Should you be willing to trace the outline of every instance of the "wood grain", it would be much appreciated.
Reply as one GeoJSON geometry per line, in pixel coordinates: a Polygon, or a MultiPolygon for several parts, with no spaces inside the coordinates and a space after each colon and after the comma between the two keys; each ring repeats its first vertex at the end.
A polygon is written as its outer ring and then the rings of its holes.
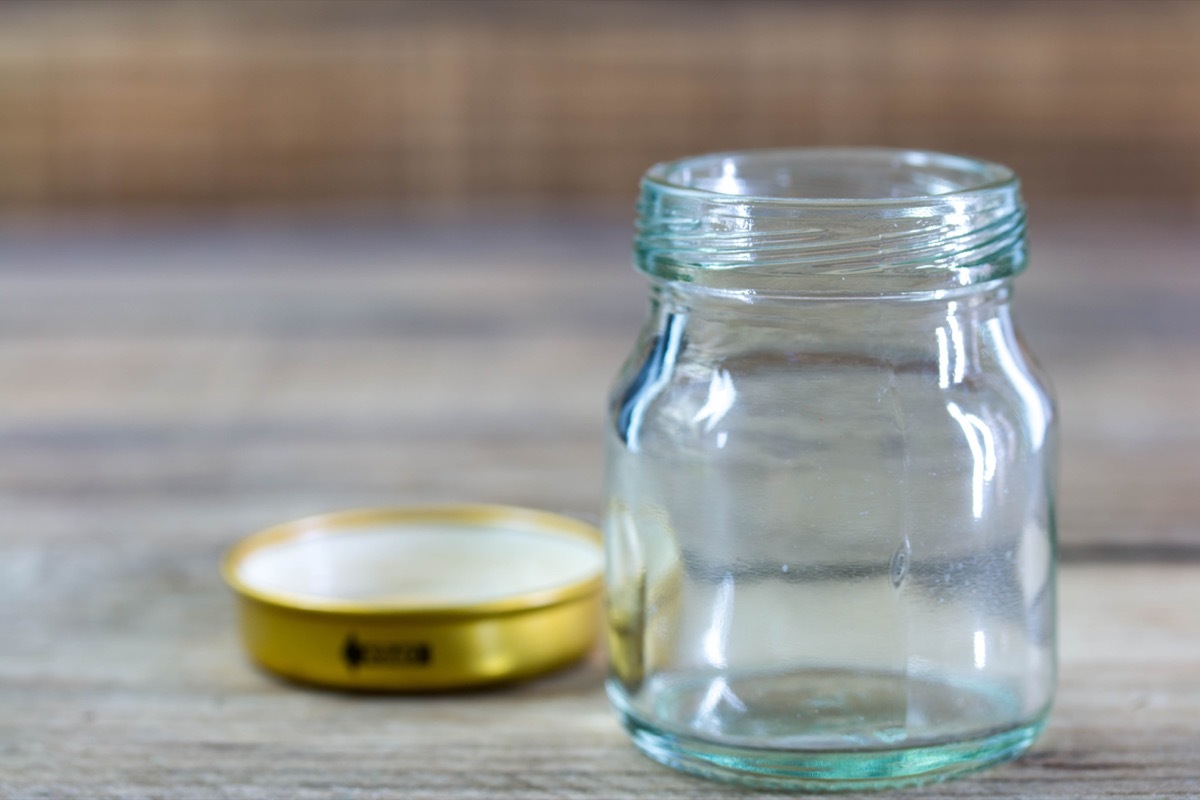
{"type": "MultiPolygon", "coordinates": [[[[256,528],[310,513],[362,505],[465,500],[529,505],[595,518],[600,496],[602,406],[606,388],[644,313],[644,287],[628,265],[627,221],[567,220],[533,223],[514,217],[454,225],[425,224],[214,227],[0,236],[0,774],[0,796],[8,798],[659,798],[757,796],[676,775],[635,755],[606,707],[600,657],[547,678],[495,691],[427,697],[364,697],[297,689],[247,665],[235,640],[231,599],[218,580],[215,563],[224,547],[256,528]]],[[[1064,421],[1062,499],[1061,686],[1050,728],[1031,756],[993,772],[923,790],[928,797],[1192,797],[1200,795],[1200,320],[1200,275],[1193,266],[1200,239],[1192,224],[1166,215],[1083,217],[1052,213],[1034,230],[1035,267],[1019,282],[1018,315],[1056,382],[1064,421]]]]}
{"type": "Polygon", "coordinates": [[[371,0],[103,2],[57,0],[52,3],[0,3],[0,206],[19,209],[304,206],[315,203],[462,209],[484,202],[555,210],[565,201],[629,203],[636,180],[649,163],[683,154],[761,146],[833,144],[912,146],[982,155],[1009,163],[1026,177],[1030,196],[1076,201],[1103,197],[1200,203],[1200,6],[1189,0],[1011,2],[688,2],[463,0],[375,2],[371,0]]]}

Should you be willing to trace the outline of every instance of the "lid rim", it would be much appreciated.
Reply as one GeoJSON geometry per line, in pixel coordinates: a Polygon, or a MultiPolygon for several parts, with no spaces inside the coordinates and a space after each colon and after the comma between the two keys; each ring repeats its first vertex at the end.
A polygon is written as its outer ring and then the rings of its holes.
{"type": "Polygon", "coordinates": [[[323,617],[385,617],[404,622],[478,619],[537,611],[591,597],[602,589],[603,572],[585,580],[494,599],[458,605],[413,605],[315,597],[262,589],[246,583],[238,574],[237,568],[248,555],[266,547],[288,541],[333,535],[383,523],[452,522],[479,526],[479,533],[485,533],[487,525],[502,521],[519,521],[538,531],[554,534],[563,534],[600,545],[603,537],[596,528],[579,520],[549,512],[504,505],[476,504],[368,508],[314,515],[264,529],[239,541],[226,550],[221,560],[220,571],[224,581],[237,595],[271,607],[323,617]]]}

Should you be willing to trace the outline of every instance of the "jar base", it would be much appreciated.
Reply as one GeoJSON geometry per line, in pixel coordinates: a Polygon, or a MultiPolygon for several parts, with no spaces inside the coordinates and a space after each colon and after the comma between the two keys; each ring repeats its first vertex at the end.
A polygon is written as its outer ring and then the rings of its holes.
{"type": "Polygon", "coordinates": [[[925,746],[880,750],[876,749],[803,751],[742,748],[717,744],[698,738],[664,732],[624,709],[616,710],[635,746],[646,756],[666,766],[700,777],[765,789],[786,789],[813,792],[835,792],[899,788],[949,779],[1017,758],[1031,746],[1045,726],[1046,714],[1026,724],[978,738],[925,746]]]}

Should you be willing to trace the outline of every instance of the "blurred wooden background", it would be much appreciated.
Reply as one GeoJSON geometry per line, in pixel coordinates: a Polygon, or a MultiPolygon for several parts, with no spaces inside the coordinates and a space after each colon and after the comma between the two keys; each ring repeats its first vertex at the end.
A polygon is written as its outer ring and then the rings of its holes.
{"type": "Polygon", "coordinates": [[[911,146],[977,154],[1007,162],[1024,175],[1031,200],[1181,202],[1200,208],[1200,2],[1181,0],[1014,2],[531,2],[361,2],[356,0],[161,2],[64,2],[9,2],[0,6],[0,210],[43,211],[91,209],[417,206],[452,211],[502,202],[538,210],[572,204],[630,203],[639,173],[656,160],[713,149],[841,143],[911,146]]]}

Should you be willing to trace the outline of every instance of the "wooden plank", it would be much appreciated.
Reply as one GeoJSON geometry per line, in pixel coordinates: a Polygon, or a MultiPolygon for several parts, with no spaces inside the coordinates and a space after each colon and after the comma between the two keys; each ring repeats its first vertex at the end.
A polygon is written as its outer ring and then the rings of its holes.
{"type": "MultiPolygon", "coordinates": [[[[213,230],[147,235],[99,233],[62,238],[7,236],[0,240],[0,534],[0,797],[379,798],[722,797],[730,790],[676,775],[635,755],[606,708],[600,655],[555,676],[495,691],[433,697],[361,697],[299,689],[276,681],[247,665],[235,640],[231,599],[215,573],[220,551],[249,531],[306,514],[353,506],[442,501],[509,502],[595,517],[600,502],[602,408],[606,387],[644,312],[644,285],[627,266],[627,222],[547,224],[510,221],[464,228],[213,230]]],[[[923,796],[1192,797],[1200,794],[1200,431],[1196,423],[1200,333],[1195,314],[1200,288],[1191,260],[1200,243],[1194,230],[1161,218],[1093,220],[1057,217],[1036,244],[1039,261],[1020,285],[1019,311],[1057,383],[1064,422],[1060,694],[1050,729],[1029,758],[978,777],[925,789],[923,796]]]]}
{"type": "MultiPolygon", "coordinates": [[[[556,675],[496,691],[429,697],[357,696],[295,688],[256,671],[243,660],[234,638],[231,600],[217,583],[210,549],[166,541],[152,545],[63,549],[29,547],[3,553],[3,615],[7,646],[0,656],[0,788],[7,797],[313,798],[343,796],[429,798],[472,797],[523,798],[631,796],[665,798],[728,796],[728,789],[677,775],[636,756],[606,706],[599,657],[556,675]]],[[[1191,797],[1200,791],[1200,616],[1200,566],[1077,566],[1063,569],[1061,592],[1062,650],[1061,687],[1051,726],[1030,757],[979,776],[926,789],[922,796],[1191,797]]]]}
{"type": "MultiPolygon", "coordinates": [[[[143,524],[118,498],[153,504],[169,494],[179,504],[264,502],[262,520],[351,505],[434,499],[503,500],[594,515],[599,507],[602,409],[609,382],[630,345],[645,309],[644,284],[628,267],[628,222],[532,224],[511,220],[479,225],[465,238],[452,227],[289,230],[189,232],[140,238],[98,234],[48,243],[13,236],[0,245],[0,380],[0,487],[16,520],[51,517],[63,503],[85,502],[136,534],[149,534],[161,519],[143,524]]],[[[1135,558],[1148,547],[1179,557],[1200,558],[1200,427],[1196,413],[1200,384],[1200,283],[1189,259],[1200,249],[1196,232],[1166,217],[1080,219],[1059,215],[1034,242],[1035,265],[1018,285],[1017,312],[1056,384],[1064,424],[1060,535],[1065,558],[1135,558]]]]}
{"type": "Polygon", "coordinates": [[[348,2],[271,3],[21,3],[0,5],[0,203],[16,208],[209,207],[355,203],[379,207],[472,208],[483,202],[555,209],[565,200],[628,202],[638,174],[657,159],[746,145],[885,144],[971,152],[1013,163],[1035,197],[1166,199],[1196,205],[1200,192],[1199,13],[1194,3],[1176,0],[1070,3],[712,3],[348,2]]]}

